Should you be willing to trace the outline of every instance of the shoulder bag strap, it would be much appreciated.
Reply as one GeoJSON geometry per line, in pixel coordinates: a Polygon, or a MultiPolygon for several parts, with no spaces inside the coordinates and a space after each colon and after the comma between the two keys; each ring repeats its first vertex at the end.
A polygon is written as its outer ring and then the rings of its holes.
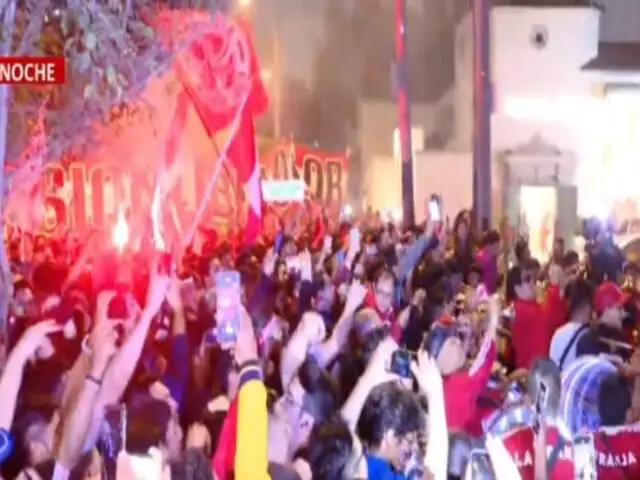
{"type": "Polygon", "coordinates": [[[588,325],[583,324],[576,330],[565,348],[560,358],[559,363],[559,370],[562,371],[563,365],[565,361],[568,354],[575,343],[578,339],[581,333],[585,331],[588,327],[588,325]]]}

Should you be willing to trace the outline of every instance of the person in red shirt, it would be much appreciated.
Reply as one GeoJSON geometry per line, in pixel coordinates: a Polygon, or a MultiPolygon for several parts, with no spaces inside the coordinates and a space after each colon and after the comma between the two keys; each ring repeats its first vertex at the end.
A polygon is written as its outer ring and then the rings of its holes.
{"type": "Polygon", "coordinates": [[[507,298],[513,298],[513,305],[514,317],[511,323],[511,331],[512,345],[515,352],[515,369],[529,369],[537,358],[547,358],[552,335],[554,329],[552,323],[553,319],[548,313],[548,304],[539,304],[536,298],[536,278],[534,274],[535,266],[530,262],[523,262],[523,264],[513,268],[509,271],[507,279],[507,298]]]}
{"type": "Polygon", "coordinates": [[[568,303],[564,295],[564,291],[567,284],[578,276],[579,268],[579,258],[577,253],[571,250],[562,256],[560,264],[550,264],[548,272],[548,283],[546,295],[546,303],[550,318],[549,317],[550,336],[549,341],[550,343],[556,330],[565,324],[569,319],[568,303]]]}
{"type": "Polygon", "coordinates": [[[499,312],[496,302],[492,300],[490,308],[491,312],[489,325],[478,354],[470,368],[466,370],[467,350],[465,344],[456,325],[434,324],[429,334],[426,344],[426,349],[435,359],[443,378],[447,425],[450,432],[463,432],[473,435],[478,413],[477,402],[480,395],[486,388],[497,353],[495,338],[499,312]]]}

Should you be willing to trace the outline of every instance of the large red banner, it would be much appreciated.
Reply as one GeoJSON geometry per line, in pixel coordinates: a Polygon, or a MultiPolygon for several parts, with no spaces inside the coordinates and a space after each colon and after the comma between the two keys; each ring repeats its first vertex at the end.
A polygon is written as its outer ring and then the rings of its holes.
{"type": "MultiPolygon", "coordinates": [[[[79,160],[49,163],[44,168],[42,181],[45,198],[45,213],[41,231],[49,234],[71,230],[82,234],[94,229],[103,230],[113,228],[119,208],[125,209],[128,218],[146,218],[150,213],[156,179],[155,169],[149,169],[146,176],[129,170],[128,162],[86,162],[79,160]]],[[[262,175],[264,179],[303,179],[308,185],[310,197],[319,205],[339,205],[346,195],[348,157],[345,153],[336,154],[286,140],[261,148],[262,175]]],[[[175,185],[163,203],[165,222],[171,232],[180,236],[189,228],[210,177],[212,169],[212,161],[183,162],[175,185]]],[[[223,232],[236,230],[244,225],[247,207],[244,189],[236,182],[235,169],[225,161],[201,225],[223,232]]],[[[20,216],[10,210],[5,217],[9,226],[26,227],[18,224],[20,216]]]]}

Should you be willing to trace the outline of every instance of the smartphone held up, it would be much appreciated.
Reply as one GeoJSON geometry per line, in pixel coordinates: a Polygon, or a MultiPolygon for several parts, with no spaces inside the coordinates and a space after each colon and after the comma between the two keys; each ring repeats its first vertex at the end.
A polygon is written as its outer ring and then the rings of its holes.
{"type": "Polygon", "coordinates": [[[399,349],[394,352],[391,359],[390,371],[395,374],[402,378],[407,379],[411,379],[411,369],[412,353],[405,349],[399,349]]]}
{"type": "Polygon", "coordinates": [[[235,271],[223,271],[215,274],[216,315],[216,326],[215,333],[217,340],[220,344],[226,344],[235,343],[240,322],[241,308],[241,280],[239,272],[235,271]]]}
{"type": "Polygon", "coordinates": [[[432,194],[429,199],[428,204],[428,210],[429,220],[433,222],[441,222],[443,218],[442,207],[442,202],[440,197],[436,194],[432,194]]]}

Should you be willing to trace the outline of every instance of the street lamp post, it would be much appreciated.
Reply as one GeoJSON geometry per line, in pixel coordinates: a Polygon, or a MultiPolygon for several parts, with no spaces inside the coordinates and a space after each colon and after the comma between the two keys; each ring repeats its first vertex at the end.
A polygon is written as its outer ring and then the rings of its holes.
{"type": "Polygon", "coordinates": [[[473,152],[473,197],[476,228],[482,229],[491,225],[492,207],[492,164],[491,131],[492,90],[490,55],[490,28],[491,0],[473,0],[472,8],[473,26],[473,77],[474,81],[473,94],[474,115],[473,152]]]}
{"type": "Polygon", "coordinates": [[[407,23],[407,0],[395,0],[396,28],[395,27],[396,43],[395,83],[399,118],[398,125],[400,144],[402,172],[402,194],[403,220],[406,225],[415,224],[413,181],[413,156],[411,135],[412,131],[409,90],[409,71],[406,27],[407,23]]]}

